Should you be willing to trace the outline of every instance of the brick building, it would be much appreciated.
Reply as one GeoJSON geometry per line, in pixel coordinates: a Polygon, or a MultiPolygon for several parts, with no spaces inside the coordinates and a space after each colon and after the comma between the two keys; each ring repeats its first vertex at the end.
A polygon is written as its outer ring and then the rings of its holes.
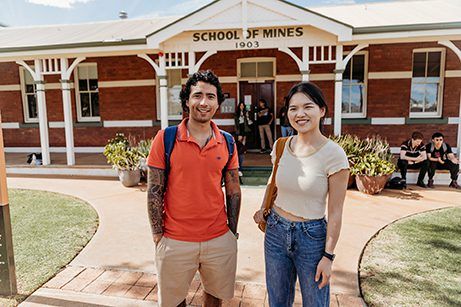
{"type": "Polygon", "coordinates": [[[326,126],[328,133],[352,133],[361,136],[376,134],[387,137],[394,149],[415,130],[421,131],[428,140],[435,130],[444,133],[448,142],[459,150],[461,141],[461,92],[461,2],[454,0],[411,1],[323,7],[307,9],[281,0],[222,0],[213,2],[182,18],[164,17],[149,19],[131,19],[87,24],[8,28],[0,28],[0,104],[6,152],[43,152],[44,164],[50,164],[49,152],[66,152],[68,165],[75,164],[75,152],[101,152],[107,140],[119,132],[143,138],[153,137],[160,128],[177,122],[183,116],[179,102],[178,94],[188,75],[200,69],[212,69],[220,78],[227,98],[216,116],[216,121],[223,129],[234,130],[234,113],[237,103],[243,101],[250,110],[260,97],[269,100],[277,116],[289,87],[302,80],[311,80],[323,89],[329,104],[329,111],[326,126]]]}

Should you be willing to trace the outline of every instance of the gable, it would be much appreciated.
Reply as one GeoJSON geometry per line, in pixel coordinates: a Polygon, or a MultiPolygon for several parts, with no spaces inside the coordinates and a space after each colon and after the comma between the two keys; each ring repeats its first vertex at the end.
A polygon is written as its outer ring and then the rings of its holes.
{"type": "Polygon", "coordinates": [[[147,41],[150,48],[157,49],[168,40],[182,33],[193,31],[206,30],[240,30],[245,29],[278,27],[297,26],[312,27],[336,37],[338,41],[344,41],[351,40],[352,36],[352,27],[314,12],[281,0],[219,0],[212,3],[153,33],[147,37],[147,41]]]}

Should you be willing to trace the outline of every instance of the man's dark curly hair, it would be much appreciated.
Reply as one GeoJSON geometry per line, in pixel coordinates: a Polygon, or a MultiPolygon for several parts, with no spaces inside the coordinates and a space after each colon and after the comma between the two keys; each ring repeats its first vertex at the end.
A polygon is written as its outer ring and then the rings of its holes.
{"type": "Polygon", "coordinates": [[[200,81],[213,85],[216,88],[218,104],[220,105],[225,100],[222,90],[221,85],[217,76],[210,70],[204,71],[199,71],[195,73],[190,77],[186,83],[185,87],[181,90],[180,95],[181,102],[184,112],[189,112],[189,109],[186,104],[189,98],[191,91],[191,87],[196,85],[200,81]]]}

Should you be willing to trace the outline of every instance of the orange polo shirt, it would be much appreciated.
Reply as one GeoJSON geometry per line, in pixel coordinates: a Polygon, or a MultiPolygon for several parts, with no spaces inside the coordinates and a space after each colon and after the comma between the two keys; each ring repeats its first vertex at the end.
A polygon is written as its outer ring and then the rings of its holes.
{"type": "MultiPolygon", "coordinates": [[[[196,140],[188,133],[186,124],[188,119],[184,119],[178,127],[177,136],[170,160],[170,169],[164,201],[164,235],[175,240],[198,242],[207,241],[225,234],[228,230],[227,219],[225,208],[224,194],[221,185],[222,171],[227,164],[229,155],[226,142],[215,123],[211,122],[214,136],[202,150],[196,140]]],[[[164,143],[164,130],[160,130],[154,138],[148,159],[149,166],[165,170],[164,143]]],[[[234,144],[234,153],[229,162],[228,169],[238,169],[238,163],[237,150],[234,144]]]]}

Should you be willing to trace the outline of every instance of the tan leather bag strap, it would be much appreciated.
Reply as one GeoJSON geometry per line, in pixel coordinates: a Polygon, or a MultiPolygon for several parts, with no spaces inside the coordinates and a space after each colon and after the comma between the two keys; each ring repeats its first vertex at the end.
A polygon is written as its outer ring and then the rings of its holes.
{"type": "MultiPolygon", "coordinates": [[[[271,181],[268,187],[267,196],[269,200],[271,200],[273,195],[276,188],[276,176],[280,159],[283,153],[285,146],[286,143],[289,138],[290,137],[285,137],[283,138],[279,138],[276,143],[276,157],[273,168],[271,176],[271,181]]],[[[273,203],[270,201],[265,201],[265,211],[270,210],[273,203]]]]}

